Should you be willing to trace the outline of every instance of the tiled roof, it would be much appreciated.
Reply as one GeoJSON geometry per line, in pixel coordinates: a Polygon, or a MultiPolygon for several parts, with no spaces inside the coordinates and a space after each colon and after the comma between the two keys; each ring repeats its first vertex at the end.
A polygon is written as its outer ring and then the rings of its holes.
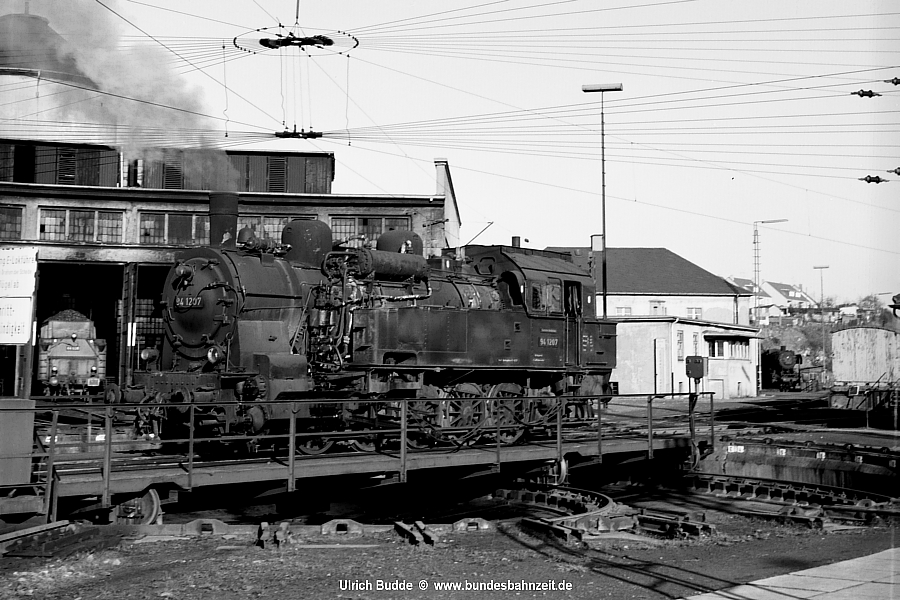
{"type": "Polygon", "coordinates": [[[815,302],[815,300],[807,293],[793,285],[774,282],[767,282],[769,285],[788,300],[797,300],[805,302],[815,302]]]}
{"type": "MultiPolygon", "coordinates": [[[[731,282],[745,291],[752,295],[755,286],[753,280],[735,277],[731,277],[731,282]]],[[[760,287],[757,294],[761,298],[771,297],[766,291],[760,287]]]]}
{"type": "MultiPolygon", "coordinates": [[[[607,274],[608,292],[615,294],[664,294],[751,295],[738,287],[690,262],[665,248],[609,248],[607,258],[607,274]]],[[[590,253],[590,248],[562,247],[550,247],[546,250],[571,253],[576,264],[588,268],[590,253]]],[[[599,263],[596,276],[599,281],[599,263]]]]}

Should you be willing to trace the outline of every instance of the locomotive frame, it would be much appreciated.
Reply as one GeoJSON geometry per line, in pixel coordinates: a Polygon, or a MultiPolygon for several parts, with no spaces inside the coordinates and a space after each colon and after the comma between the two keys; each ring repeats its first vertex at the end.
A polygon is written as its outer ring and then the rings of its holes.
{"type": "Polygon", "coordinates": [[[283,231],[281,243],[258,239],[248,229],[236,233],[237,195],[210,194],[210,239],[221,243],[180,253],[168,277],[162,297],[166,340],[160,355],[145,351],[146,371],[135,371],[134,384],[123,390],[122,401],[146,404],[135,422],[140,433],[180,438],[186,427],[223,438],[282,433],[290,429],[306,433],[299,450],[318,454],[331,448],[335,439],[308,433],[346,430],[359,450],[371,450],[384,440],[376,431],[397,425],[405,402],[419,426],[411,437],[414,444],[473,443],[494,429],[505,444],[519,441],[526,432],[546,427],[557,418],[555,396],[570,396],[566,418],[580,421],[593,415],[593,403],[584,397],[608,392],[609,376],[615,364],[615,323],[594,317],[594,281],[565,254],[505,246],[470,246],[426,260],[419,237],[410,231],[391,231],[379,237],[376,248],[334,246],[329,226],[319,221],[294,220],[283,231]],[[198,402],[208,410],[156,409],[163,402],[198,402]],[[295,400],[298,404],[271,404],[271,400],[295,400]]]}

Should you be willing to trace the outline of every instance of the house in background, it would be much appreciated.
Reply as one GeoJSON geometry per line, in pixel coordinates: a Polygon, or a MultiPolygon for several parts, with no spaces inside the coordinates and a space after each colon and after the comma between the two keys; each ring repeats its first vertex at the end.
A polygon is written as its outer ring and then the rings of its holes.
{"type": "Polygon", "coordinates": [[[768,325],[771,317],[781,318],[784,313],[780,307],[776,305],[772,298],[760,285],[758,288],[752,280],[736,277],[730,277],[726,279],[732,284],[744,290],[751,295],[749,314],[749,322],[759,326],[768,325]]]}
{"type": "Polygon", "coordinates": [[[797,309],[803,310],[818,306],[818,301],[813,298],[799,287],[794,285],[767,281],[762,283],[761,286],[769,295],[773,299],[773,303],[783,310],[785,315],[791,314],[791,312],[797,309]]]}
{"type": "MultiPolygon", "coordinates": [[[[709,272],[664,248],[609,248],[607,258],[607,316],[617,321],[617,365],[611,377],[620,394],[685,393],[694,389],[686,374],[685,360],[686,356],[708,356],[708,372],[701,382],[700,391],[714,391],[716,399],[756,396],[759,331],[748,323],[752,294],[709,272]]],[[[601,313],[603,298],[600,271],[600,252],[593,258],[589,248],[547,248],[559,252],[571,252],[576,263],[594,272],[598,290],[597,309],[601,313]]]]}

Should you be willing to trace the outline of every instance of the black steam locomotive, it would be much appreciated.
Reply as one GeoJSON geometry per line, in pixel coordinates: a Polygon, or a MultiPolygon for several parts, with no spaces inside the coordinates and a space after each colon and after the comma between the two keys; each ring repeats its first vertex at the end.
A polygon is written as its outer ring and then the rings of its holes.
{"type": "Polygon", "coordinates": [[[595,404],[584,396],[605,393],[615,361],[615,323],[595,318],[593,280],[564,254],[506,246],[471,246],[426,260],[421,239],[410,231],[390,231],[378,238],[376,248],[333,245],[331,229],[321,221],[295,220],[285,227],[280,243],[258,239],[248,228],[236,233],[237,195],[211,194],[209,239],[223,243],[180,252],[166,280],[162,298],[166,340],[159,355],[144,351],[147,370],[134,373],[134,385],[124,390],[123,401],[146,403],[148,410],[139,410],[138,429],[168,437],[181,437],[191,424],[196,435],[221,437],[284,434],[294,417],[303,453],[324,453],[337,439],[361,450],[370,450],[380,441],[379,428],[396,428],[402,409],[412,425],[407,440],[424,444],[475,441],[493,433],[509,444],[528,431],[557,423],[557,397],[566,395],[565,419],[590,418],[595,404]],[[194,408],[176,406],[191,401],[194,408]]]}
{"type": "Polygon", "coordinates": [[[761,358],[762,387],[766,389],[777,389],[784,392],[789,391],[798,391],[802,388],[800,369],[803,356],[789,350],[783,346],[779,349],[770,349],[762,351],[761,358]]]}

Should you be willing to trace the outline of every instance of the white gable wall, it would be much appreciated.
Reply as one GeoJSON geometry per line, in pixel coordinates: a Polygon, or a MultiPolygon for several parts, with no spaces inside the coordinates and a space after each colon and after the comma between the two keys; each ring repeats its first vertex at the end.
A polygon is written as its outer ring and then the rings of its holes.
{"type": "MultiPolygon", "coordinates": [[[[721,296],[683,295],[617,295],[607,296],[607,313],[609,317],[636,316],[674,316],[721,323],[749,325],[750,297],[721,296]],[[700,314],[691,314],[690,309],[700,309],[700,314]],[[630,309],[625,315],[618,309],[630,309]]],[[[602,311],[602,297],[598,296],[598,313],[602,311]]]]}

